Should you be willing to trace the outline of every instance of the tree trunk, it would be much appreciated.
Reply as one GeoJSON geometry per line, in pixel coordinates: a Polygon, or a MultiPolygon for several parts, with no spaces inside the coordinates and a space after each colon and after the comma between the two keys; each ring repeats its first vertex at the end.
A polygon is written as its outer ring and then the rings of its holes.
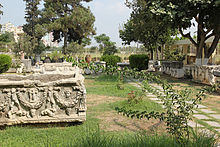
{"type": "Polygon", "coordinates": [[[151,48],[151,60],[153,60],[153,48],[151,48]]]}
{"type": "Polygon", "coordinates": [[[67,32],[65,30],[64,35],[64,43],[63,50],[63,54],[66,55],[67,41],[67,32]]]}

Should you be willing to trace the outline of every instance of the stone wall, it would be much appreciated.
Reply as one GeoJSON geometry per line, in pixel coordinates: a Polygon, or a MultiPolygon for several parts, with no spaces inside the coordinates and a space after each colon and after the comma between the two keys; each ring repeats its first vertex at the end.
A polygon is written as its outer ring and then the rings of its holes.
{"type": "Polygon", "coordinates": [[[63,76],[65,75],[32,75],[27,77],[23,76],[14,75],[6,76],[8,75],[0,76],[0,126],[7,125],[21,124],[30,123],[40,123],[63,122],[82,122],[86,120],[86,90],[84,86],[84,78],[81,74],[77,73],[73,76],[74,75],[63,76]]]}
{"type": "Polygon", "coordinates": [[[176,78],[180,78],[184,77],[184,73],[183,64],[182,62],[174,61],[162,61],[161,68],[161,72],[171,75],[171,76],[176,78]]]}
{"type": "Polygon", "coordinates": [[[218,73],[220,70],[220,66],[218,65],[205,65],[201,66],[193,65],[187,65],[189,66],[184,66],[184,70],[187,72],[191,74],[194,81],[210,85],[216,84],[217,83],[217,79],[218,75],[213,73],[218,73]]]}

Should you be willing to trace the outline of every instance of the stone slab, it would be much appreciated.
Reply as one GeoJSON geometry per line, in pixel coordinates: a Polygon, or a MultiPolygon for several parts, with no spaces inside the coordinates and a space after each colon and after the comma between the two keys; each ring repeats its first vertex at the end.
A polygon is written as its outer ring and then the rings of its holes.
{"type": "Polygon", "coordinates": [[[201,109],[199,110],[205,113],[209,113],[210,114],[215,113],[217,112],[207,109],[201,109]]]}
{"type": "Polygon", "coordinates": [[[204,127],[204,126],[195,122],[191,121],[190,122],[189,120],[188,125],[193,128],[198,127],[204,127]]]}
{"type": "Polygon", "coordinates": [[[211,114],[210,116],[214,117],[216,119],[220,119],[220,114],[211,114]]]}
{"type": "Polygon", "coordinates": [[[198,111],[194,110],[193,109],[193,113],[200,113],[198,111]]]}
{"type": "Polygon", "coordinates": [[[199,104],[198,107],[199,109],[208,108],[206,106],[199,104]]]}
{"type": "Polygon", "coordinates": [[[151,94],[146,94],[147,98],[148,97],[156,98],[158,96],[151,94]]]}
{"type": "Polygon", "coordinates": [[[192,116],[198,119],[210,119],[210,118],[204,115],[200,114],[196,114],[192,116]]]}
{"type": "Polygon", "coordinates": [[[163,104],[163,102],[159,101],[154,101],[159,104],[163,104]]]}
{"type": "Polygon", "coordinates": [[[155,98],[148,98],[151,100],[155,101],[159,101],[161,99],[155,98]]]}
{"type": "Polygon", "coordinates": [[[46,123],[77,122],[82,122],[86,120],[86,90],[84,84],[84,78],[81,73],[77,73],[73,76],[74,75],[63,76],[65,75],[40,75],[22,76],[13,75],[13,77],[4,75],[3,77],[0,76],[0,79],[3,78],[7,78],[8,81],[3,80],[3,81],[0,80],[0,126],[20,124],[39,123],[46,123]]]}
{"type": "Polygon", "coordinates": [[[220,124],[216,122],[212,121],[203,121],[213,127],[220,127],[220,124]]]}

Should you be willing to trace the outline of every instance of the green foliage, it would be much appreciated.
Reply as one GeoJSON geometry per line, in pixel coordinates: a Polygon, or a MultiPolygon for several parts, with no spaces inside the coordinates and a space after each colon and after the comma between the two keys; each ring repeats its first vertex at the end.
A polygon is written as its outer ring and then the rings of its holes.
{"type": "Polygon", "coordinates": [[[124,84],[124,89],[121,89],[123,90],[117,88],[118,79],[117,75],[111,76],[113,75],[102,75],[96,78],[95,77],[95,82],[90,84],[90,86],[86,88],[88,93],[93,94],[104,95],[111,96],[122,97],[126,98],[128,93],[133,90],[138,90],[137,88],[133,86],[128,84],[124,84]],[[110,91],[112,92],[109,92],[110,91]]]}
{"type": "Polygon", "coordinates": [[[71,54],[73,55],[79,53],[77,54],[81,54],[85,51],[84,46],[79,44],[80,43],[74,42],[70,42],[72,43],[68,44],[66,51],[66,53],[71,54]]]}
{"type": "Polygon", "coordinates": [[[164,52],[165,56],[164,55],[165,59],[165,60],[170,61],[181,61],[185,60],[185,56],[187,55],[183,55],[180,51],[179,49],[173,50],[172,50],[168,48],[168,50],[167,48],[164,52]]]}
{"type": "Polygon", "coordinates": [[[127,2],[127,6],[132,9],[132,12],[128,21],[123,25],[122,29],[119,30],[120,36],[120,37],[124,43],[130,45],[131,42],[137,42],[141,43],[145,46],[147,50],[151,52],[151,54],[159,47],[157,46],[162,46],[169,43],[173,40],[171,36],[176,34],[177,31],[169,26],[167,22],[164,22],[156,16],[151,13],[147,8],[144,1],[142,0],[135,0],[133,1],[134,5],[132,5],[127,2]]]}
{"type": "MultiPolygon", "coordinates": [[[[2,147],[13,146],[17,146],[46,147],[57,147],[61,146],[66,147],[184,147],[176,141],[174,137],[164,134],[161,135],[155,134],[152,135],[139,133],[119,132],[105,132],[98,127],[97,120],[93,119],[89,119],[88,121],[80,125],[77,125],[65,127],[55,127],[49,126],[42,129],[38,129],[30,127],[11,127],[1,131],[0,138],[0,143],[2,147]],[[81,133],[74,133],[79,132],[81,133]]],[[[189,147],[211,147],[215,146],[216,140],[213,136],[207,135],[208,134],[195,133],[192,139],[184,146],[189,147]]]]}
{"type": "Polygon", "coordinates": [[[96,41],[99,45],[99,50],[102,54],[103,52],[103,55],[114,55],[117,51],[116,46],[115,44],[117,43],[110,41],[110,37],[106,36],[106,34],[101,34],[101,35],[94,37],[96,41]]]}
{"type": "Polygon", "coordinates": [[[143,70],[148,69],[148,65],[149,59],[147,55],[143,54],[138,54],[140,55],[136,54],[138,55],[130,55],[129,58],[130,66],[131,68],[135,68],[139,70],[143,70]]]}
{"type": "Polygon", "coordinates": [[[15,43],[14,46],[13,52],[17,55],[15,56],[20,56],[20,53],[24,53],[28,56],[31,56],[33,54],[33,50],[31,41],[29,40],[31,40],[31,36],[27,35],[29,34],[24,33],[23,35],[22,33],[18,39],[18,42],[15,43]]]}
{"type": "MultiPolygon", "coordinates": [[[[3,11],[1,9],[0,11],[0,15],[3,15],[3,11]]],[[[0,3],[0,9],[3,7],[0,3]]]]}
{"type": "Polygon", "coordinates": [[[107,66],[116,66],[118,62],[121,62],[121,58],[119,56],[115,55],[103,55],[100,60],[103,61],[105,61],[107,66]]]}
{"type": "Polygon", "coordinates": [[[14,41],[14,37],[13,33],[9,32],[5,32],[5,33],[0,35],[0,42],[9,43],[10,42],[14,42],[15,40],[14,41]]]}
{"type": "MultiPolygon", "coordinates": [[[[165,108],[165,112],[159,112],[151,111],[151,112],[135,110],[128,110],[123,107],[122,108],[118,107],[114,108],[119,112],[128,117],[142,119],[144,118],[149,119],[153,118],[158,119],[165,122],[167,126],[167,129],[170,134],[174,136],[179,143],[184,146],[189,142],[190,138],[190,128],[188,125],[188,120],[192,119],[193,109],[197,108],[202,99],[204,99],[205,95],[205,90],[200,90],[197,94],[195,98],[191,97],[190,93],[192,92],[187,89],[177,91],[173,89],[173,85],[167,83],[167,81],[161,80],[160,77],[154,75],[150,73],[146,73],[142,70],[141,72],[125,68],[120,71],[120,74],[124,76],[124,78],[134,78],[139,80],[143,80],[141,84],[142,91],[146,91],[155,95],[162,101],[165,108]],[[156,88],[151,86],[148,82],[155,82],[163,87],[163,92],[156,88]]],[[[106,72],[111,70],[107,68],[116,68],[118,67],[108,67],[102,71],[106,72]]],[[[119,72],[112,69],[111,75],[119,72]]],[[[112,91],[114,90],[109,90],[112,91]]]]}
{"type": "Polygon", "coordinates": [[[52,62],[58,62],[59,60],[60,59],[65,56],[60,52],[56,51],[54,51],[49,55],[50,57],[51,60],[52,58],[52,62]]]}
{"type": "Polygon", "coordinates": [[[141,102],[142,102],[144,94],[144,92],[138,91],[130,91],[132,92],[128,93],[128,103],[131,105],[137,104],[141,102]]]}
{"type": "Polygon", "coordinates": [[[8,55],[1,54],[0,57],[0,73],[4,73],[5,72],[10,68],[12,64],[12,60],[10,56],[8,55]]]}
{"type": "MultiPolygon", "coordinates": [[[[179,30],[180,34],[184,37],[188,38],[197,48],[197,53],[196,58],[202,58],[203,48],[205,48],[204,54],[205,58],[209,58],[213,53],[220,38],[219,32],[220,30],[220,22],[218,17],[220,14],[219,0],[188,0],[180,1],[168,0],[164,1],[158,0],[150,0],[146,1],[142,0],[135,0],[127,4],[133,9],[133,13],[136,14],[139,9],[142,12],[147,15],[150,11],[150,16],[152,15],[156,20],[156,26],[165,30],[168,28],[179,30]],[[198,25],[197,30],[197,40],[194,40],[190,33],[185,33],[184,35],[184,30],[196,25],[198,25]],[[209,48],[204,41],[213,36],[214,38],[211,46],[209,48]],[[196,21],[191,21],[194,19],[196,21]]],[[[142,17],[141,20],[144,21],[147,17],[142,17]]],[[[154,30],[153,28],[149,27],[150,29],[154,30]]]]}
{"type": "Polygon", "coordinates": [[[43,16],[47,21],[47,27],[50,32],[53,32],[54,40],[55,41],[61,42],[63,38],[64,40],[63,53],[66,54],[66,49],[68,45],[69,42],[76,42],[80,44],[87,42],[86,44],[89,42],[82,39],[89,38],[90,34],[91,36],[95,34],[94,24],[95,18],[90,9],[83,6],[82,2],[85,1],[85,2],[89,2],[91,0],[77,0],[71,1],[69,0],[65,1],[61,0],[57,0],[55,3],[54,0],[44,0],[44,6],[45,8],[43,12],[43,16]]]}

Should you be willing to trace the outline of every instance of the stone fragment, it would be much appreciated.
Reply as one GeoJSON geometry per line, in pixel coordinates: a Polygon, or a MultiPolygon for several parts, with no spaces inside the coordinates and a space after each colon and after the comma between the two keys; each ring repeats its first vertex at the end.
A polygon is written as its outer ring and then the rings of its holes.
{"type": "Polygon", "coordinates": [[[220,119],[220,114],[211,114],[210,116],[214,117],[216,119],[220,119]]]}
{"type": "Polygon", "coordinates": [[[39,74],[27,76],[12,75],[4,76],[0,75],[0,79],[4,78],[9,80],[8,81],[0,80],[0,126],[4,125],[8,125],[36,123],[50,123],[73,122],[82,122],[86,120],[86,90],[84,84],[84,78],[81,73],[80,70],[75,67],[76,70],[71,74],[67,75],[53,74],[39,74]]]}
{"type": "Polygon", "coordinates": [[[194,110],[193,109],[193,113],[200,113],[198,111],[194,110]]]}
{"type": "Polygon", "coordinates": [[[206,106],[199,104],[198,107],[199,109],[206,108],[208,108],[206,106]]]}
{"type": "Polygon", "coordinates": [[[198,119],[211,119],[207,117],[207,116],[199,114],[196,114],[192,116],[198,119]]]}
{"type": "Polygon", "coordinates": [[[215,113],[217,112],[207,109],[201,109],[199,110],[205,113],[211,113],[209,114],[214,113],[215,113]]]}
{"type": "Polygon", "coordinates": [[[155,98],[148,98],[151,100],[155,101],[159,101],[161,99],[155,98]]]}
{"type": "Polygon", "coordinates": [[[203,121],[213,127],[220,127],[220,124],[216,122],[212,121],[203,121]]]}
{"type": "Polygon", "coordinates": [[[204,127],[204,126],[195,122],[191,121],[190,122],[189,120],[188,125],[193,128],[198,127],[204,127]]]}

